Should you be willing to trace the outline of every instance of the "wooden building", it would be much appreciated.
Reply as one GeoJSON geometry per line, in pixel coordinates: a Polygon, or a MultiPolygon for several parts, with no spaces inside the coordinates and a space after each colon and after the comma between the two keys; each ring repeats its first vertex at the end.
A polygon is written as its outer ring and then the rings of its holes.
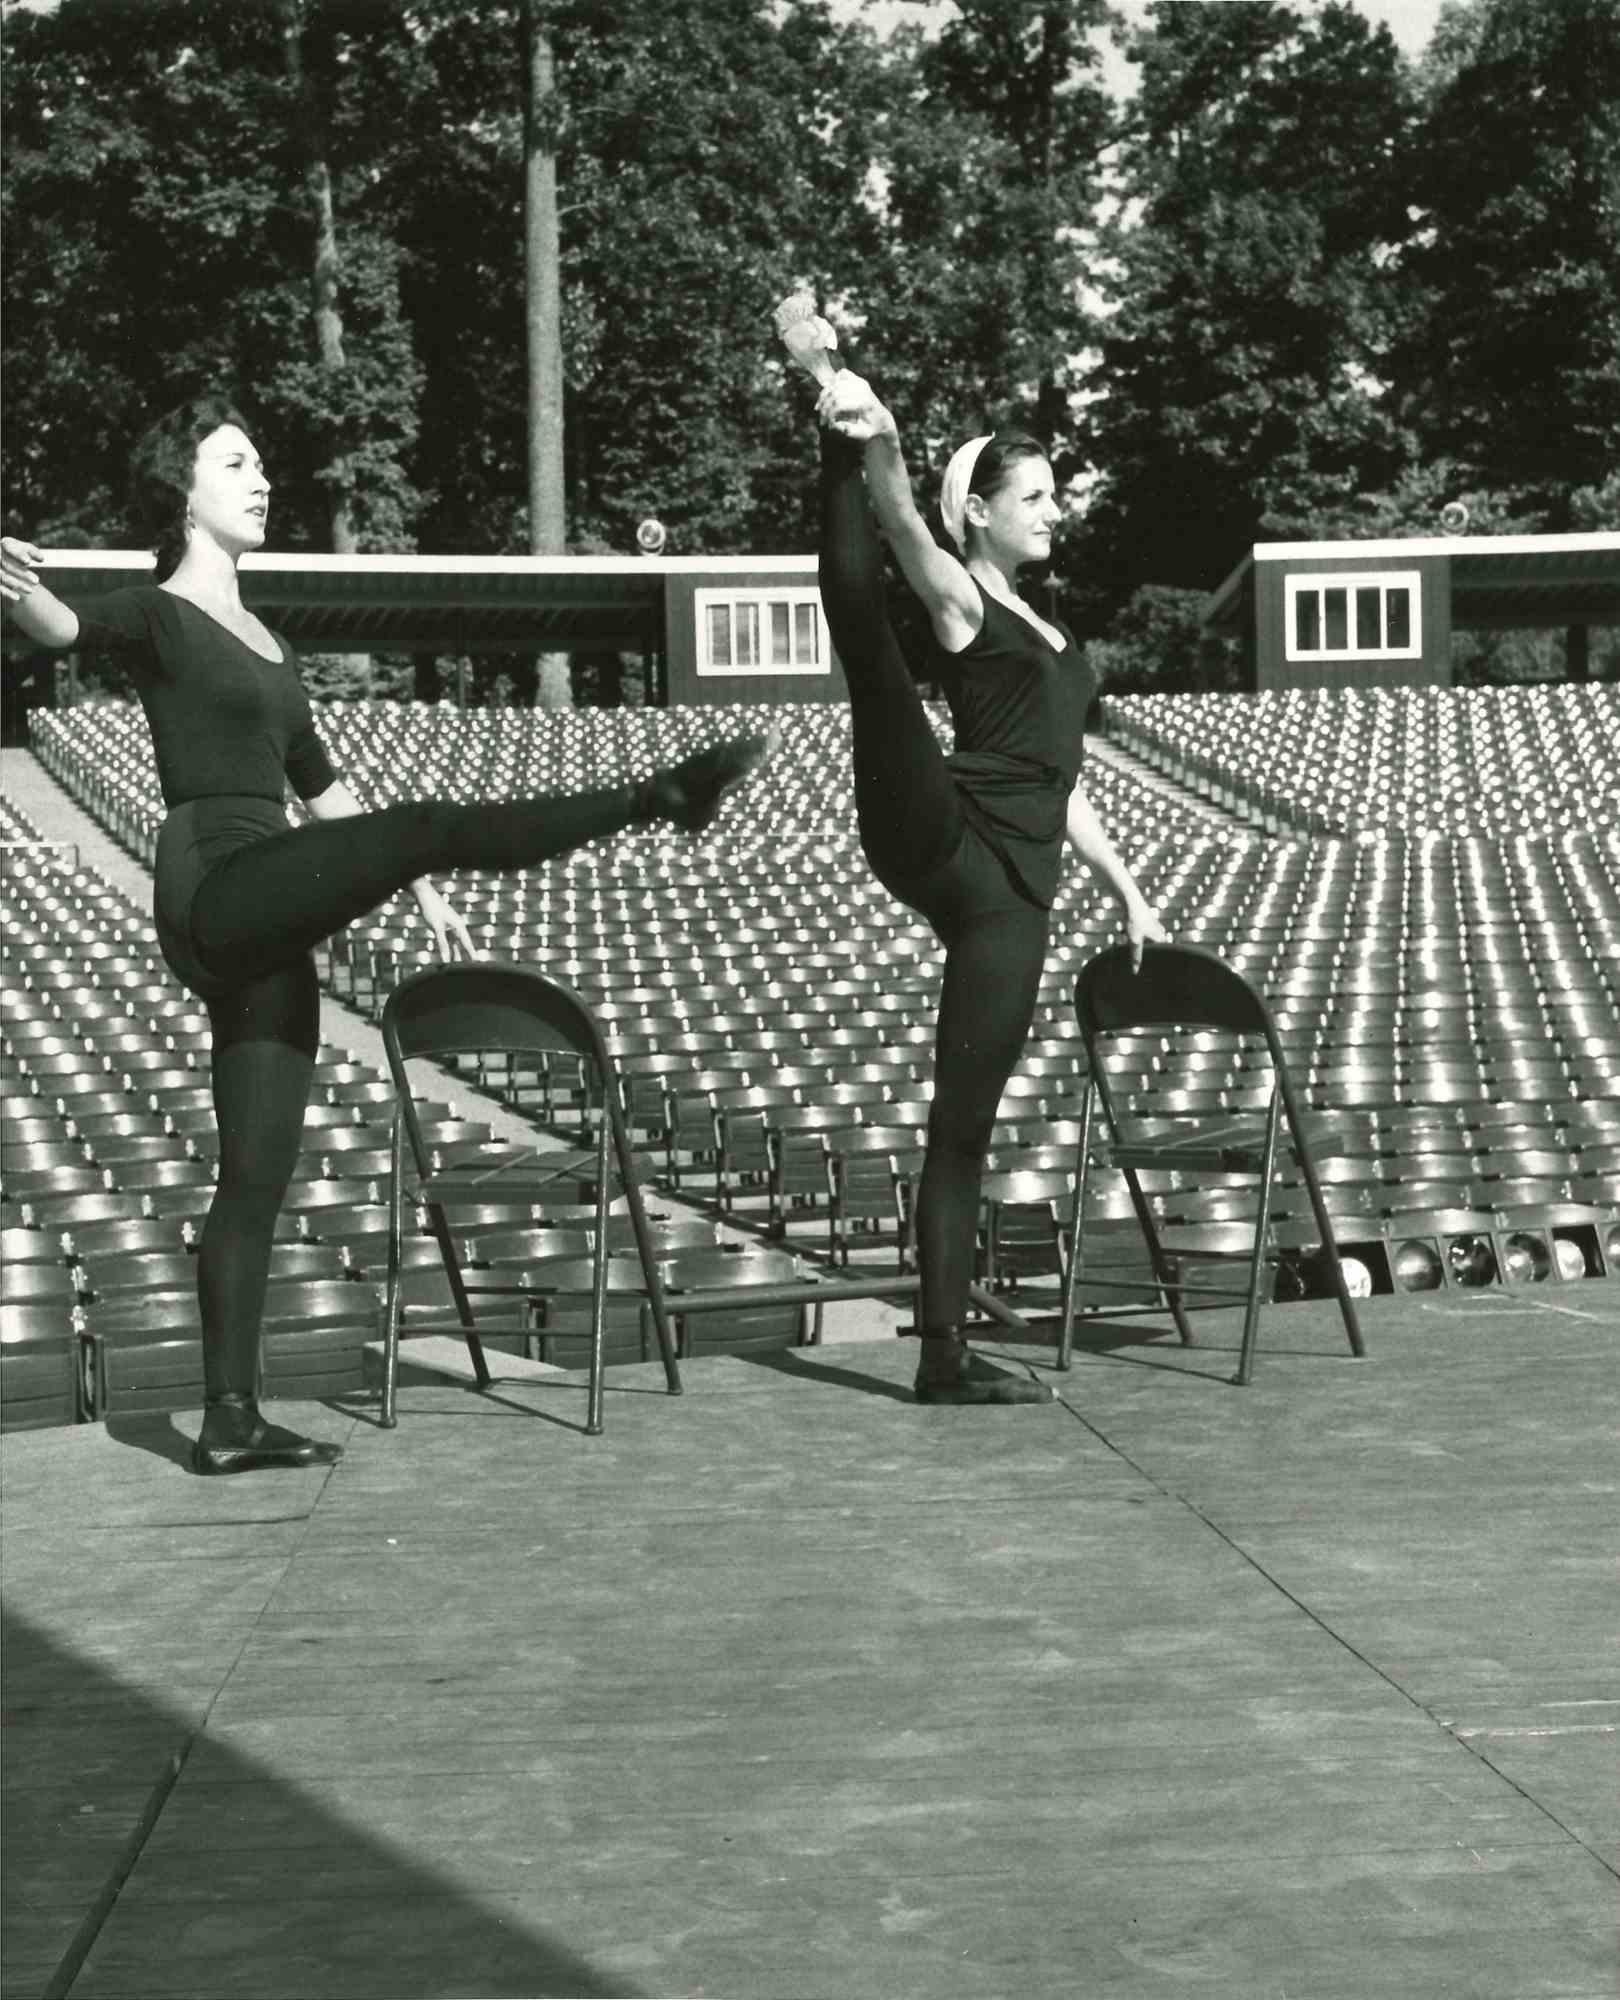
{"type": "MultiPolygon", "coordinates": [[[[410,651],[449,655],[494,651],[628,653],[644,661],[649,700],[660,705],[844,700],[847,691],[819,603],[815,556],[731,557],[496,557],[397,555],[301,555],[249,553],[239,567],[244,600],[302,652],[410,651]]],[[[52,551],[41,573],[45,584],[73,600],[150,578],[154,561],[145,551],[52,551]]]]}
{"type": "Polygon", "coordinates": [[[1620,624],[1620,533],[1269,543],[1256,544],[1211,596],[1205,615],[1206,625],[1241,635],[1255,689],[1450,684],[1453,631],[1563,628],[1583,635],[1590,627],[1620,624]]]}

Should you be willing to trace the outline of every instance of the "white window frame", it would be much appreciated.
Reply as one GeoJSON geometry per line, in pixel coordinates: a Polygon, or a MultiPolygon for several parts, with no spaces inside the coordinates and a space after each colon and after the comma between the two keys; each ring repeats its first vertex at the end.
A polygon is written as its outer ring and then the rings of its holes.
{"type": "Polygon", "coordinates": [[[1414,660],[1422,658],[1422,572],[1409,570],[1369,571],[1345,571],[1290,574],[1285,579],[1284,616],[1284,657],[1288,662],[1339,663],[1374,660],[1414,660]],[[1380,600],[1380,633],[1387,633],[1387,592],[1400,589],[1407,594],[1410,608],[1410,641],[1406,646],[1363,648],[1353,642],[1356,623],[1355,592],[1366,589],[1378,589],[1380,600]],[[1318,632],[1326,632],[1322,594],[1329,590],[1345,590],[1349,595],[1347,610],[1347,635],[1351,642],[1343,647],[1301,648],[1297,642],[1299,598],[1313,594],[1318,600],[1318,632]]]}
{"type": "Polygon", "coordinates": [[[701,677],[752,678],[787,676],[830,676],[831,670],[830,638],[818,588],[813,586],[798,588],[765,586],[750,588],[699,588],[693,593],[696,625],[696,673],[701,677]],[[762,658],[757,665],[738,665],[712,659],[710,636],[710,611],[721,606],[731,611],[750,606],[758,610],[762,658]],[[794,614],[803,606],[812,606],[815,620],[816,658],[810,661],[768,659],[771,642],[770,610],[783,604],[789,609],[790,648],[798,621],[794,614]]]}

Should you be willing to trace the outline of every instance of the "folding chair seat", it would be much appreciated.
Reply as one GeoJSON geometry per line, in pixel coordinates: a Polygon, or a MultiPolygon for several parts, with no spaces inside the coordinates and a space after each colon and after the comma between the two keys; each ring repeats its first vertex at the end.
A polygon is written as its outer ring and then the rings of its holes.
{"type": "Polygon", "coordinates": [[[1018,1291],[1032,1278],[1052,1278],[1061,1288],[1067,1277],[1069,1235],[1063,1212],[1072,1201],[1073,1176],[1069,1171],[1022,1167],[986,1175],[982,1188],[983,1216],[978,1257],[982,1282],[992,1291],[1003,1295],[1018,1291]]]}
{"type": "Polygon", "coordinates": [[[664,1175],[671,1189],[680,1190],[693,1176],[717,1169],[718,1141],[712,1089],[692,1080],[677,1089],[666,1081],[661,1094],[663,1107],[662,1131],[664,1175]]]}
{"type": "Polygon", "coordinates": [[[0,1185],[8,1202],[36,1204],[77,1194],[110,1189],[113,1183],[108,1171],[86,1161],[80,1148],[20,1148],[17,1160],[9,1158],[0,1163],[0,1185]],[[48,1154],[65,1151],[70,1159],[61,1163],[34,1164],[35,1157],[42,1152],[48,1154]]]}
{"type": "MultiPolygon", "coordinates": [[[[196,1252],[181,1246],[176,1235],[169,1246],[158,1250],[106,1251],[91,1249],[80,1252],[81,1267],[88,1286],[88,1304],[94,1305],[136,1294],[155,1292],[193,1293],[197,1280],[196,1252]]],[[[302,1282],[314,1279],[345,1280],[353,1276],[342,1250],[337,1246],[284,1241],[272,1244],[268,1273],[270,1284],[302,1282]]]]}
{"type": "MultiPolygon", "coordinates": [[[[93,1417],[196,1407],[203,1397],[201,1326],[193,1279],[189,1285],[117,1294],[92,1306],[87,1316],[88,1379],[93,1417]]],[[[268,1284],[262,1316],[264,1393],[274,1396],[327,1395],[358,1389],[364,1378],[364,1346],[377,1332],[378,1300],[372,1287],[343,1280],[290,1280],[268,1284]]]]}
{"type": "Polygon", "coordinates": [[[97,1257],[194,1250],[196,1246],[195,1232],[170,1218],[140,1217],[85,1221],[53,1236],[67,1261],[87,1266],[97,1257]]]}
{"type": "Polygon", "coordinates": [[[72,1424],[84,1414],[81,1399],[81,1340],[84,1323],[82,1312],[75,1305],[59,1303],[0,1305],[0,1429],[13,1430],[72,1424]]]}
{"type": "MultiPolygon", "coordinates": [[[[36,1258],[0,1265],[0,1302],[7,1306],[58,1306],[66,1313],[82,1301],[83,1279],[77,1268],[69,1266],[59,1249],[54,1259],[46,1262],[36,1258]]],[[[8,1237],[20,1232],[6,1231],[8,1237]]],[[[25,1232],[32,1235],[40,1235],[44,1232],[25,1232]]]]}
{"type": "Polygon", "coordinates": [[[607,1243],[610,1203],[621,1190],[635,1233],[652,1326],[671,1393],[680,1393],[680,1379],[640,1188],[642,1172],[632,1153],[620,1108],[617,1074],[597,1023],[579,996],[527,967],[485,961],[432,967],[399,983],[383,1008],[383,1040],[397,1095],[391,1202],[391,1253],[384,1326],[385,1349],[382,1422],[391,1427],[403,1309],[399,1255],[405,1228],[407,1151],[415,1198],[426,1208],[480,1388],[490,1381],[473,1309],[477,1301],[533,1297],[532,1285],[467,1281],[449,1218],[468,1203],[524,1201],[543,1214],[559,1185],[586,1176],[594,1185],[594,1245],[591,1259],[587,1433],[601,1432],[607,1305],[615,1262],[607,1243]],[[590,1060],[600,1112],[595,1153],[582,1161],[528,1147],[482,1145],[451,1149],[436,1169],[422,1137],[405,1063],[473,1051],[534,1055],[558,1050],[590,1060]]]}
{"type": "MultiPolygon", "coordinates": [[[[587,1226],[553,1227],[531,1226],[481,1229],[463,1241],[460,1250],[464,1269],[472,1270],[506,1266],[528,1267],[543,1262],[576,1261],[590,1256],[593,1248],[592,1232],[587,1226]]],[[[436,1240],[425,1238],[423,1242],[431,1242],[434,1254],[432,1261],[442,1269],[442,1256],[438,1252],[436,1240]]]]}
{"type": "MultiPolygon", "coordinates": [[[[1242,1301],[1246,1312],[1236,1381],[1246,1383],[1252,1375],[1274,1182],[1283,1132],[1301,1174],[1352,1354],[1364,1353],[1359,1324],[1341,1272],[1333,1227],[1314,1166],[1302,1115],[1268,1009],[1249,983],[1214,955],[1191,945],[1149,945],[1139,971],[1133,973],[1128,948],[1116,945],[1088,962],[1076,982],[1075,1005],[1091,1077],[1076,1160],[1070,1227],[1072,1246],[1065,1288],[1058,1365],[1070,1363],[1075,1298],[1084,1269],[1086,1182],[1092,1167],[1091,1135],[1099,1108],[1105,1157],[1123,1173],[1149,1254],[1155,1286],[1184,1343],[1194,1339],[1183,1302],[1188,1295],[1242,1301]],[[1272,1069],[1273,1084],[1264,1124],[1258,1131],[1252,1117],[1233,1118],[1224,1132],[1195,1117],[1182,1136],[1173,1132],[1123,1138],[1118,1107],[1103,1062],[1112,1038],[1121,1032],[1174,1024],[1224,1029],[1262,1042],[1272,1069]],[[1260,1192],[1247,1254],[1248,1280],[1245,1291],[1188,1282],[1180,1274],[1180,1262],[1206,1256],[1196,1245],[1180,1250],[1174,1269],[1163,1245],[1142,1174],[1153,1170],[1185,1174],[1254,1176],[1260,1192]]],[[[1159,1114],[1207,1111],[1213,1107],[1178,1102],[1183,1093],[1160,1093],[1159,1114]]]]}
{"type": "Polygon", "coordinates": [[[7,1219],[0,1226],[0,1295],[10,1296],[4,1290],[7,1272],[13,1267],[34,1264],[60,1265],[71,1260],[70,1246],[63,1241],[63,1233],[37,1227],[24,1227],[7,1219]]]}
{"type": "Polygon", "coordinates": [[[802,1284],[810,1274],[792,1254],[749,1246],[741,1249],[688,1250],[663,1262],[662,1276],[682,1358],[705,1354],[741,1354],[769,1352],[820,1341],[821,1310],[806,1300],[774,1302],[757,1297],[770,1287],[802,1284]]]}
{"type": "Polygon", "coordinates": [[[168,1157],[136,1159],[121,1163],[115,1170],[116,1183],[121,1191],[157,1195],[183,1189],[201,1191],[205,1207],[211,1198],[216,1178],[216,1161],[202,1156],[187,1157],[175,1148],[168,1157]]]}
{"type": "MultiPolygon", "coordinates": [[[[763,1126],[767,1157],[765,1233],[772,1240],[785,1243],[794,1227],[807,1225],[832,1228],[834,1188],[831,1139],[826,1129],[815,1125],[809,1128],[787,1127],[768,1122],[763,1126]]],[[[831,1241],[828,1250],[837,1256],[831,1241]]]]}
{"type": "Polygon", "coordinates": [[[899,1272],[915,1269],[915,1186],[924,1156],[913,1129],[876,1124],[828,1136],[831,1189],[828,1209],[829,1255],[834,1266],[848,1266],[856,1248],[894,1246],[899,1272]]]}
{"type": "Polygon", "coordinates": [[[295,1164],[294,1181],[327,1180],[340,1179],[348,1183],[358,1179],[384,1181],[391,1170],[391,1148],[372,1146],[365,1148],[303,1150],[295,1164]]]}

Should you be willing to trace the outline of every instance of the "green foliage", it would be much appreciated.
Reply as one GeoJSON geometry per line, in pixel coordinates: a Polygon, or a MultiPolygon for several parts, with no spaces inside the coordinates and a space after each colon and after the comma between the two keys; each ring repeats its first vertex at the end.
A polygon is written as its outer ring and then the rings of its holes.
{"type": "Polygon", "coordinates": [[[1087,661],[1100,677],[1103,694],[1234,688],[1244,685],[1237,643],[1203,626],[1204,592],[1159,585],[1142,585],[1112,619],[1104,635],[1086,643],[1087,661]]]}
{"type": "Polygon", "coordinates": [[[861,334],[861,365],[874,371],[914,439],[938,464],[961,439],[1001,421],[1028,425],[1050,446],[1060,480],[1073,473],[1077,362],[1089,325],[1083,298],[1092,246],[1089,218],[1101,192],[1102,159],[1114,126],[1099,76],[1100,50],[1090,35],[1111,17],[1099,0],[962,0],[935,42],[899,36],[872,102],[873,169],[865,190],[872,224],[870,252],[857,271],[845,264],[846,310],[861,334]]]}
{"type": "Polygon", "coordinates": [[[1390,365],[1404,414],[1431,453],[1453,459],[1470,482],[1507,494],[1514,511],[1544,530],[1568,530],[1606,505],[1574,496],[1601,491],[1620,462],[1620,13],[1611,0],[1477,0],[1469,9],[1448,9],[1425,64],[1426,106],[1410,158],[1409,185],[1419,224],[1399,264],[1408,313],[1390,365]]]}
{"type": "Polygon", "coordinates": [[[1386,271],[1388,247],[1405,226],[1392,169],[1411,113],[1405,79],[1390,36],[1341,4],[1308,15],[1262,0],[1238,7],[1153,6],[1146,30],[1129,45],[1143,78],[1123,135],[1104,281],[1110,313],[1100,330],[1088,443],[1099,484],[1079,552],[1093,583],[1090,616],[1094,629],[1142,582],[1211,588],[1257,536],[1308,533],[1325,510],[1387,483],[1411,453],[1378,392],[1377,370],[1392,308],[1386,271]]]}
{"type": "MultiPolygon", "coordinates": [[[[1449,13],[1418,71],[1351,5],[1154,5],[1127,38],[1141,87],[1117,107],[1101,89],[1097,36],[1113,19],[1103,0],[957,0],[933,37],[834,20],[823,0],[546,0],[559,84],[547,111],[559,153],[570,546],[628,552],[637,519],[657,513],[677,554],[805,549],[814,537],[809,393],[776,356],[767,315],[790,284],[810,282],[900,417],[920,484],[964,434],[1012,417],[1049,439],[1060,478],[1088,494],[1059,539],[1055,589],[1116,685],[1183,685],[1228,671],[1196,633],[1197,601],[1254,539],[1433,533],[1444,501],[1465,500],[1473,532],[1620,526],[1620,17],[1610,0],[1476,0],[1449,13]]],[[[225,388],[262,427],[281,547],[327,548],[340,502],[363,549],[519,552],[528,546],[519,0],[64,0],[49,14],[8,9],[0,218],[6,261],[6,524],[55,543],[124,543],[123,459],[140,425],[197,387],[225,388]],[[331,171],[344,367],[321,366],[312,320],[311,146],[331,171]],[[281,30],[296,26],[308,95],[293,92],[281,30]]],[[[336,693],[365,673],[431,693],[454,682],[454,662],[338,663],[311,663],[336,693]]],[[[467,669],[475,691],[524,693],[531,668],[481,655],[467,669]]],[[[640,676],[608,660],[579,664],[581,691],[626,699],[640,676]]]]}

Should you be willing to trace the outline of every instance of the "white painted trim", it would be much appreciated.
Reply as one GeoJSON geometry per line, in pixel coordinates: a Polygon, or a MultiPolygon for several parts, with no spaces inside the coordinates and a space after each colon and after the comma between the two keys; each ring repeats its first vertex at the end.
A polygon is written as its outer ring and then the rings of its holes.
{"type": "MultiPolygon", "coordinates": [[[[641,556],[485,556],[409,554],[278,554],[248,551],[241,559],[242,570],[288,575],[418,576],[541,576],[624,577],[732,575],[814,577],[818,563],[816,555],[647,557],[641,556]]],[[[44,567],[134,571],[147,571],[155,567],[151,552],[137,550],[55,549],[47,551],[44,567]]]]}
{"type": "Polygon", "coordinates": [[[1260,543],[1252,547],[1254,561],[1410,559],[1419,556],[1484,557],[1515,554],[1609,552],[1620,555],[1620,532],[1607,531],[1578,534],[1509,535],[1499,536],[1419,537],[1358,541],[1260,543]]]}
{"type": "MultiPolygon", "coordinates": [[[[752,679],[782,676],[826,677],[831,675],[830,637],[818,589],[813,587],[788,589],[756,586],[740,589],[700,588],[694,592],[695,648],[696,674],[703,678],[752,679]],[[709,611],[716,606],[755,605],[764,613],[770,606],[785,605],[793,609],[809,604],[815,612],[818,658],[810,663],[783,663],[762,661],[755,665],[714,664],[709,655],[709,611]]],[[[768,632],[768,620],[761,615],[761,634],[768,632]]]]}
{"type": "Polygon", "coordinates": [[[1292,573],[1284,579],[1284,658],[1287,663],[1343,665],[1358,663],[1415,660],[1422,659],[1423,603],[1421,570],[1338,571],[1292,573]],[[1347,632],[1354,629],[1354,593],[1365,589],[1404,590],[1409,598],[1411,641],[1404,647],[1361,648],[1353,644],[1340,648],[1301,649],[1296,645],[1297,603],[1300,596],[1317,595],[1327,590],[1344,590],[1352,600],[1348,607],[1347,632]]]}

